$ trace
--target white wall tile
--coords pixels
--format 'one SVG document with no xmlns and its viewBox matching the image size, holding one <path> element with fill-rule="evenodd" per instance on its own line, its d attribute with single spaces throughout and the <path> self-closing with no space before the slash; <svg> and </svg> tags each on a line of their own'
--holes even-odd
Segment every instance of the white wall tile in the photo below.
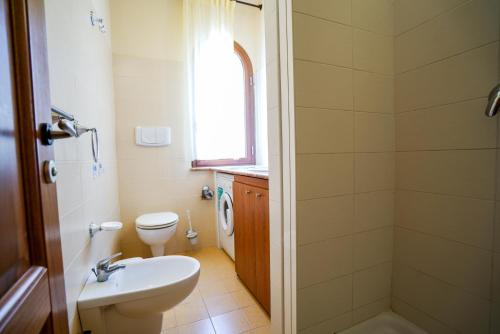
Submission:
<svg viewBox="0 0 500 334">
<path fill-rule="evenodd" d="M 396 154 L 397 164 L 397 188 L 403 189 L 464 196 L 485 199 L 493 199 L 495 190 L 494 183 L 495 150 L 456 150 L 454 151 L 431 151 L 399 152 Z"/>
<path fill-rule="evenodd" d="M 355 199 L 354 232 L 360 232 L 370 230 L 386 226 L 392 226 L 394 223 L 394 211 L 395 207 L 394 202 L 394 193 L 391 189 L 387 191 L 377 191 L 366 193 L 356 194 Z"/>
<path fill-rule="evenodd" d="M 296 106 L 349 110 L 353 109 L 353 97 L 352 70 L 333 66 L 296 60 L 294 68 L 295 100 Z"/>
<path fill-rule="evenodd" d="M 297 201 L 297 241 L 298 245 L 302 245 L 327 239 L 352 234 L 353 228 L 353 222 L 354 202 L 353 195 L 340 196 L 325 198 L 300 201 Z"/>
<path fill-rule="evenodd" d="M 297 279 L 298 289 L 310 286 L 316 283 L 324 282 L 340 276 L 352 273 L 352 256 L 353 240 L 351 235 L 299 246 L 297 252 L 297 269 L 298 275 Z"/>
<path fill-rule="evenodd" d="M 395 297 L 443 323 L 446 326 L 463 333 L 488 333 L 490 305 L 488 301 L 465 292 L 460 289 L 407 267 L 395 264 L 394 266 L 393 287 L 393 293 Z"/>
<path fill-rule="evenodd" d="M 312 154 L 310 155 L 299 155 L 296 157 L 297 193 L 297 198 L 300 200 L 327 197 L 345 194 L 349 194 L 353 192 L 353 154 Z"/>
<path fill-rule="evenodd" d="M 375 113 L 359 112 L 355 112 L 354 122 L 355 130 L 355 152 L 387 152 L 394 151 L 395 147 L 395 131 L 394 116 L 392 115 Z"/>
<path fill-rule="evenodd" d="M 493 220 L 495 215 L 494 202 L 492 201 L 445 195 L 440 195 L 421 192 L 398 190 L 396 196 L 396 225 L 409 229 L 437 236 L 486 249 L 491 249 L 492 242 Z"/>
<path fill-rule="evenodd" d="M 351 23 L 351 0 L 340 0 L 336 1 L 324 0 L 311 1 L 307 0 L 293 0 L 292 5 L 293 11 L 304 13 L 333 21 L 349 24 Z"/>
<path fill-rule="evenodd" d="M 393 35 L 394 29 L 394 1 L 390 0 L 352 0 L 352 22 L 353 26 L 378 33 L 389 35 Z"/>
<path fill-rule="evenodd" d="M 348 275 L 336 279 L 297 290 L 297 322 L 299 330 L 306 328 L 337 317 L 351 310 L 352 306 L 352 275 Z"/>
<path fill-rule="evenodd" d="M 389 227 L 360 233 L 354 235 L 354 246 L 353 253 L 354 269 L 359 270 L 371 267 L 392 260 L 393 244 L 393 227 Z"/>
<path fill-rule="evenodd" d="M 496 124 L 484 116 L 484 111 L 487 103 L 486 99 L 482 98 L 473 100 L 455 103 L 443 106 L 402 113 L 396 115 L 396 139 L 397 150 L 403 151 L 426 150 L 495 148 L 497 131 Z"/>
<path fill-rule="evenodd" d="M 355 192 L 368 192 L 372 191 L 394 189 L 395 157 L 393 152 L 388 152 L 386 153 L 359 153 L 355 154 Z"/>
<path fill-rule="evenodd" d="M 366 111 L 393 114 L 394 110 L 394 78 L 391 76 L 355 70 L 353 78 L 354 109 L 357 111 Z"/>
<path fill-rule="evenodd" d="M 444 240 L 438 237 L 433 236 L 400 228 L 395 228 L 394 261 L 402 263 L 424 273 L 449 283 L 464 291 L 467 291 L 480 297 L 489 298 L 490 294 L 491 266 L 492 257 L 490 252 L 456 242 Z"/>
<path fill-rule="evenodd" d="M 297 107 L 295 115 L 295 131 L 296 153 L 323 153 L 352 152 L 354 148 L 354 132 L 353 111 L 307 108 Z M 332 133 L 335 133 L 335 138 L 332 138 Z"/>
<path fill-rule="evenodd" d="M 498 43 L 494 43 L 464 53 L 452 58 L 446 59 L 412 71 L 396 76 L 395 86 L 396 94 L 395 102 L 396 112 L 400 112 L 423 108 L 427 108 L 486 96 L 497 81 L 498 65 Z"/>
<path fill-rule="evenodd" d="M 298 13 L 293 13 L 294 45 L 294 57 L 298 59 L 308 60 L 317 62 L 346 67 L 352 67 L 352 28 L 348 26 Z"/>
<path fill-rule="evenodd" d="M 498 27 L 499 2 L 495 0 L 477 0 L 468 2 L 444 14 L 437 19 L 429 21 L 404 34 L 397 37 L 395 41 L 396 65 L 396 72 L 400 73 L 474 48 L 495 41 L 499 40 Z"/>
<path fill-rule="evenodd" d="M 392 263 L 388 262 L 373 267 L 356 272 L 353 275 L 353 307 L 355 308 L 375 302 L 384 298 L 389 298 L 391 290 Z"/>
<path fill-rule="evenodd" d="M 468 1 L 466 0 L 441 0 L 437 1 L 433 0 L 421 0 L 417 1 L 411 0 L 400 0 L 395 2 L 395 31 L 397 35 L 414 28 L 427 21 L 437 18 L 440 14 L 445 13 L 458 5 Z"/>
<path fill-rule="evenodd" d="M 394 38 L 377 34 L 363 30 L 358 29 L 354 29 L 353 40 L 353 64 L 354 68 L 372 72 L 390 75 L 394 74 L 394 54 L 393 50 L 394 46 Z"/>
</svg>

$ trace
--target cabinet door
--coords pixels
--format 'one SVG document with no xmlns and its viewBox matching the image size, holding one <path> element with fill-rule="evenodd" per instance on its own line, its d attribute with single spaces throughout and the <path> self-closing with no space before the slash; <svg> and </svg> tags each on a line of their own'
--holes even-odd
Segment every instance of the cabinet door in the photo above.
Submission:
<svg viewBox="0 0 500 334">
<path fill-rule="evenodd" d="M 253 294 L 256 291 L 255 254 L 255 235 L 254 226 L 255 204 L 255 192 L 251 187 L 241 183 L 233 182 L 233 191 L 234 203 L 233 203 L 235 231 L 235 265 L 237 274 L 242 281 Z"/>
<path fill-rule="evenodd" d="M 254 220 L 255 242 L 255 257 L 256 267 L 255 271 L 258 278 L 256 281 L 256 298 L 262 305 L 267 312 L 270 313 L 270 257 L 269 234 L 269 204 L 268 191 L 264 189 L 254 188 L 255 194 L 255 211 Z"/>
</svg>

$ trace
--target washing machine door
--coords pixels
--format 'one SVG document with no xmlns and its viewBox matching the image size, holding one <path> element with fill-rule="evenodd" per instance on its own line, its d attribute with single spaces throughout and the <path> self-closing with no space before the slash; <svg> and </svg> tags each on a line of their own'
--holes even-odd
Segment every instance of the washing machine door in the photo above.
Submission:
<svg viewBox="0 0 500 334">
<path fill-rule="evenodd" d="M 222 228 L 226 235 L 229 236 L 233 235 L 234 231 L 233 210 L 233 204 L 230 195 L 225 191 L 221 197 L 219 209 L 219 221 Z"/>
</svg>

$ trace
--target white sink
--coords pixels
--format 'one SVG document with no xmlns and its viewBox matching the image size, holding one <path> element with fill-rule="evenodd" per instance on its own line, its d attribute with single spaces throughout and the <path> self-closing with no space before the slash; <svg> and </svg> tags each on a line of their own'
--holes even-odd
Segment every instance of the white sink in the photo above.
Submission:
<svg viewBox="0 0 500 334">
<path fill-rule="evenodd" d="M 110 306 L 114 306 L 117 312 L 125 317 L 134 318 L 148 317 L 154 314 L 160 314 L 178 304 L 192 292 L 197 283 L 200 270 L 200 263 L 194 258 L 183 256 L 162 256 L 145 259 L 132 259 L 121 262 L 126 264 L 126 268 L 111 275 L 108 281 L 99 283 L 93 274 L 89 278 L 78 300 L 78 307 L 80 314 L 86 310 Z"/>
</svg>

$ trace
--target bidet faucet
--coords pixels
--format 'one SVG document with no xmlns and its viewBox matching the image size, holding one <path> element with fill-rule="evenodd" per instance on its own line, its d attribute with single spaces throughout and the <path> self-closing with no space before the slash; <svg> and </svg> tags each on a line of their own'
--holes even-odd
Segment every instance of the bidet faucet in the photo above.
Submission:
<svg viewBox="0 0 500 334">
<path fill-rule="evenodd" d="M 126 266 L 123 264 L 113 265 L 109 265 L 111 264 L 111 260 L 122 255 L 122 254 L 123 253 L 119 252 L 99 261 L 96 265 L 92 270 L 96 276 L 98 282 L 104 282 L 108 280 L 110 275 L 117 271 L 117 270 L 124 269 Z"/>
</svg>

